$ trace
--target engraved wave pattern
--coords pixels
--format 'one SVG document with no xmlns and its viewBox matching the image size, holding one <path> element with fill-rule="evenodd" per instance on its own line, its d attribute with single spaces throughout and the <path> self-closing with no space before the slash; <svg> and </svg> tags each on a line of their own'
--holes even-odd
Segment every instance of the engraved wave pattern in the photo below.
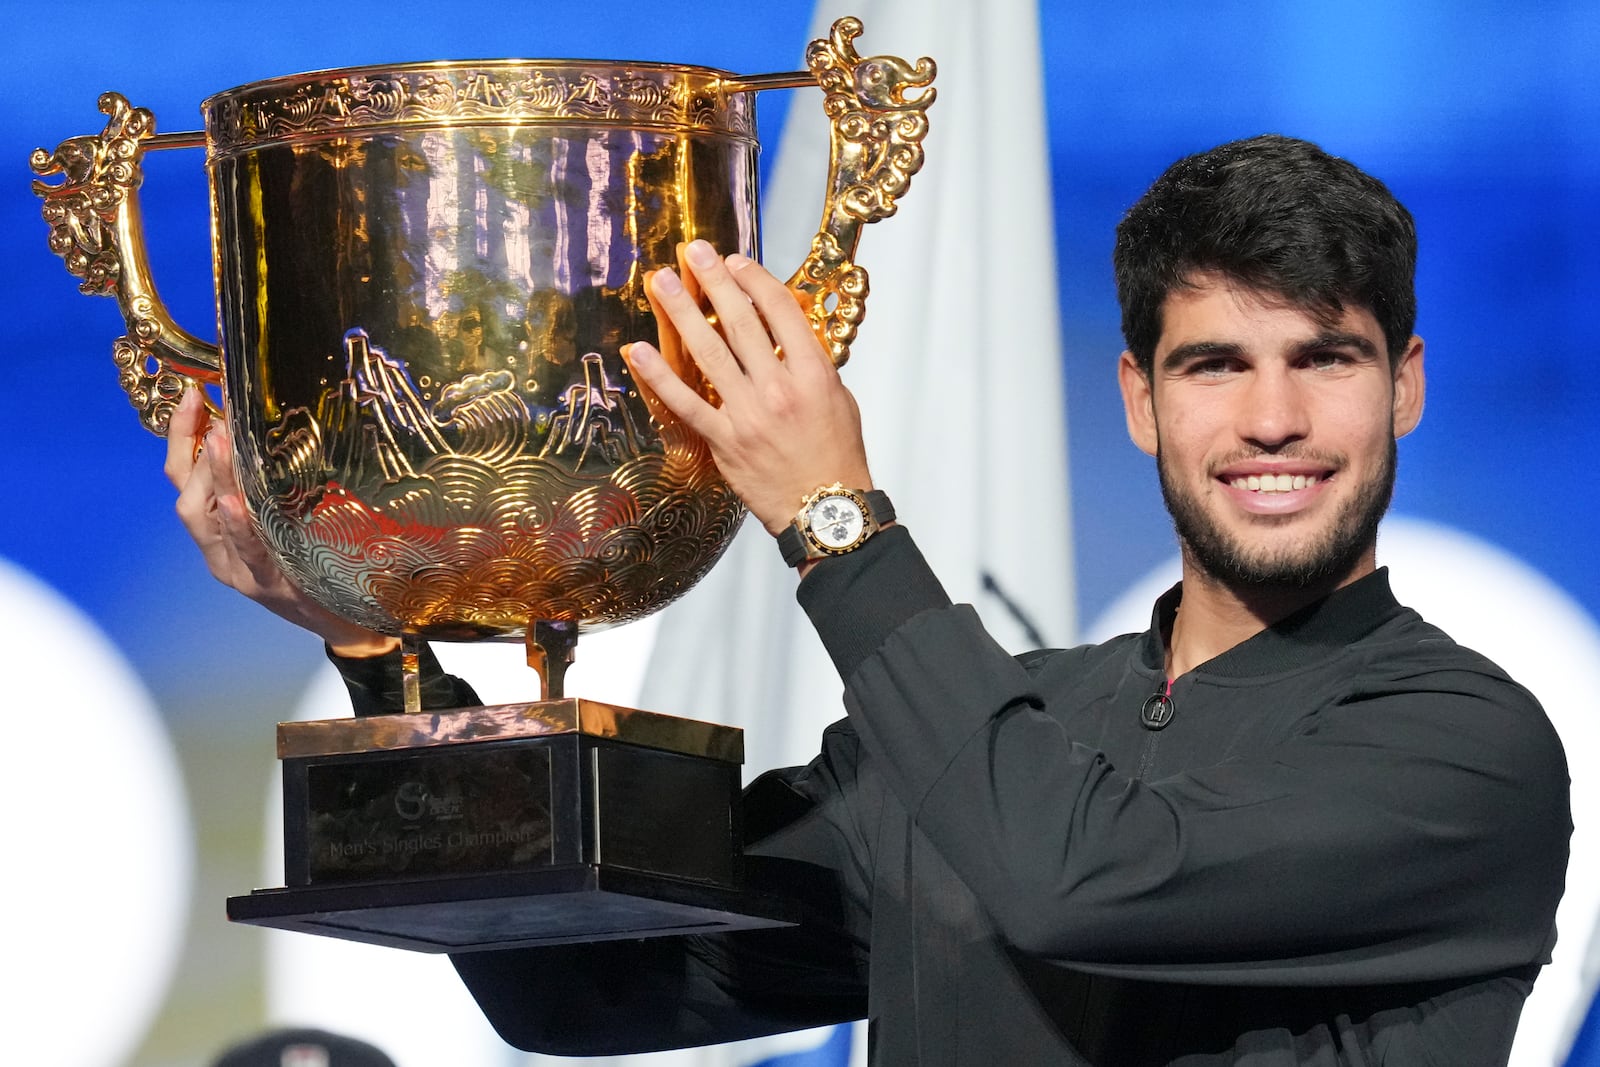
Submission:
<svg viewBox="0 0 1600 1067">
<path fill-rule="evenodd" d="M 458 451 L 490 463 L 497 463 L 509 460 L 528 449 L 530 428 L 533 420 L 523 400 L 517 394 L 507 391 L 497 391 L 462 403 L 453 410 L 449 419 L 441 424 L 454 436 Z"/>
<path fill-rule="evenodd" d="M 576 619 L 588 631 L 644 617 L 671 602 L 698 582 L 726 549 L 743 516 L 742 506 L 719 478 L 700 440 L 674 426 L 663 429 L 664 452 L 635 456 L 603 476 L 579 476 L 550 461 L 523 455 L 494 464 L 479 456 L 448 454 L 431 457 L 413 476 L 385 486 L 377 500 L 365 500 L 343 485 L 330 484 L 316 505 L 298 522 L 269 504 L 263 510 L 263 531 L 291 573 L 331 609 L 377 630 L 409 629 L 437 637 L 520 636 L 533 619 Z"/>
</svg>

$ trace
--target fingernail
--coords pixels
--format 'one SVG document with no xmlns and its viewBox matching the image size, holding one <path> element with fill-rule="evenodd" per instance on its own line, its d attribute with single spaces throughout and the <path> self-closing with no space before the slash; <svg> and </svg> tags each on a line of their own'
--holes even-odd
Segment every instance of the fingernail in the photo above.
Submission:
<svg viewBox="0 0 1600 1067">
<path fill-rule="evenodd" d="M 655 350 L 648 343 L 638 342 L 627 345 L 623 352 L 624 357 L 631 366 L 641 367 L 650 365 L 656 358 Z"/>
<path fill-rule="evenodd" d="M 686 257 L 692 265 L 699 267 L 710 267 L 716 264 L 718 258 L 715 251 L 709 243 L 702 239 L 697 239 L 689 244 L 686 249 Z"/>
<path fill-rule="evenodd" d="M 658 293 L 669 294 L 676 294 L 683 291 L 682 283 L 674 271 L 670 268 L 663 268 L 655 272 L 653 279 L 653 284 Z"/>
<path fill-rule="evenodd" d="M 735 253 L 728 256 L 725 262 L 730 270 L 735 271 L 741 270 L 748 266 L 754 261 L 749 258 L 739 253 Z"/>
</svg>

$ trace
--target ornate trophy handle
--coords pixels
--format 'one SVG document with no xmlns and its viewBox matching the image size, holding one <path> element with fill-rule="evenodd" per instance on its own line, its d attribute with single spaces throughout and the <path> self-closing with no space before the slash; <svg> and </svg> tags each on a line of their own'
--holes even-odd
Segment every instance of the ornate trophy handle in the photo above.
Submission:
<svg viewBox="0 0 1600 1067">
<path fill-rule="evenodd" d="M 148 149 L 203 146 L 203 134 L 155 135 L 153 114 L 147 109 L 132 107 L 124 96 L 108 91 L 99 98 L 98 108 L 110 117 L 103 133 L 64 140 L 52 154 L 40 147 L 31 154 L 30 167 L 39 176 L 64 175 L 61 185 L 33 180 L 33 192 L 44 200 L 42 215 L 50 227 L 49 247 L 64 260 L 68 272 L 81 279 L 81 293 L 116 296 L 129 332 L 114 342 L 113 357 L 119 371 L 119 381 L 146 427 L 161 436 L 188 382 L 216 384 L 221 381 L 219 349 L 191 335 L 175 324 L 156 291 L 146 254 L 137 191 L 143 179 L 141 156 Z"/>
<path fill-rule="evenodd" d="M 930 86 L 937 72 L 934 62 L 925 56 L 913 64 L 892 56 L 859 57 L 852 43 L 864 30 L 858 18 L 844 17 L 832 24 L 829 38 L 813 41 L 806 50 L 807 67 L 825 93 L 824 108 L 832 123 L 828 190 L 822 220 L 807 257 L 785 284 L 793 289 L 836 366 L 845 364 L 862 318 L 869 284 L 866 271 L 852 261 L 863 225 L 894 215 L 897 201 L 925 160 L 922 142 L 928 130 L 926 111 L 937 95 Z M 774 88 L 798 84 L 789 75 L 742 78 L 737 84 L 751 88 Z"/>
</svg>

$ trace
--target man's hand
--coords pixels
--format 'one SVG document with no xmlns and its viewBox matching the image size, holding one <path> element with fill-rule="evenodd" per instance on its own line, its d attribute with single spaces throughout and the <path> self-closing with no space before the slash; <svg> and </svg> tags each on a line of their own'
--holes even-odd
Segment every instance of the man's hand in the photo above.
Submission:
<svg viewBox="0 0 1600 1067">
<path fill-rule="evenodd" d="M 310 599 L 284 576 L 254 531 L 236 480 L 229 436 L 224 426 L 213 424 L 197 387 L 190 387 L 169 423 L 165 474 L 179 491 L 176 508 L 182 523 L 199 548 L 213 577 L 283 618 L 320 636 L 337 655 L 355 658 L 381 655 L 396 648 L 399 639 L 364 629 L 337 616 Z"/>
<path fill-rule="evenodd" d="M 677 274 L 667 268 L 653 273 L 647 291 L 662 327 L 663 346 L 672 349 L 669 325 L 721 398 L 720 408 L 712 405 L 687 386 L 660 351 L 643 341 L 627 347 L 625 354 L 635 376 L 691 429 L 706 439 L 720 472 L 754 515 L 775 536 L 792 522 L 806 494 L 833 481 L 861 491 L 873 488 L 863 446 L 858 407 L 813 332 L 791 291 L 761 266 L 738 254 L 721 259 L 706 241 L 694 241 L 683 250 L 686 265 L 716 315 L 716 327 Z"/>
</svg>

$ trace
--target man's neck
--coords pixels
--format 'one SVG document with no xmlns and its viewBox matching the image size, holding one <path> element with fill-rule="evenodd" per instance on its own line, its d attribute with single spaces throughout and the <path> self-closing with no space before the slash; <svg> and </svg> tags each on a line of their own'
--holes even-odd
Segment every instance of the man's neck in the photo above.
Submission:
<svg viewBox="0 0 1600 1067">
<path fill-rule="evenodd" d="M 1227 583 L 1200 569 L 1184 552 L 1182 598 L 1167 641 L 1166 676 L 1174 679 L 1249 639 L 1284 618 L 1376 570 L 1374 554 L 1369 552 L 1343 576 L 1303 588 L 1244 586 Z"/>
</svg>

